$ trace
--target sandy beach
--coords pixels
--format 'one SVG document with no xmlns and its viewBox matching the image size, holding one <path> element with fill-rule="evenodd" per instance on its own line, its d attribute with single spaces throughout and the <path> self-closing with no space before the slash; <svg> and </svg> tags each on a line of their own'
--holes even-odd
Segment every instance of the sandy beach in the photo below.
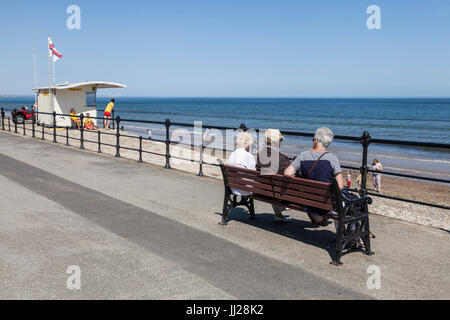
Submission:
<svg viewBox="0 0 450 320">
<path fill-rule="evenodd" d="M 373 196 L 374 202 L 370 207 L 371 212 L 423 225 L 427 225 L 446 230 L 450 230 L 450 216 L 448 210 L 398 201 Z M 450 187 L 445 185 L 400 178 L 390 177 L 383 175 L 382 180 L 382 194 L 450 206 Z M 197 174 L 199 173 L 200 147 L 192 147 L 171 142 L 170 151 L 171 156 L 170 163 L 171 168 Z M 142 161 L 164 166 L 166 162 L 165 157 L 166 146 L 164 142 L 142 138 Z M 205 148 L 203 152 L 203 175 L 221 179 L 220 167 L 211 164 L 217 164 L 217 159 L 223 160 L 228 158 L 229 153 L 223 151 Z M 125 132 L 121 132 L 120 141 L 120 156 L 134 161 L 139 161 L 139 155 L 137 151 L 127 149 L 139 149 L 139 141 L 138 136 Z M 105 155 L 116 156 L 116 131 L 101 129 L 101 142 L 105 144 L 101 146 L 101 152 Z M 86 151 L 98 152 L 98 131 L 90 131 L 84 130 L 84 147 Z M 41 140 L 42 134 L 42 127 L 36 126 L 35 139 L 43 142 L 52 143 L 53 139 L 53 128 L 44 128 L 44 141 Z M 74 140 L 80 138 L 80 130 L 69 130 L 69 143 L 71 148 L 80 148 L 80 141 Z M 64 146 L 66 142 L 66 129 L 57 129 L 57 142 Z M 31 138 L 31 124 L 26 124 L 26 136 Z M 371 174 L 366 181 L 369 189 L 373 188 Z M 17 135 L 23 135 L 23 127 L 19 126 Z M 358 173 L 352 172 L 352 180 L 354 184 Z M 13 125 L 10 133 L 14 133 Z M 7 125 L 4 131 L 8 132 Z M 189 159 L 184 160 L 179 158 Z"/>
</svg>

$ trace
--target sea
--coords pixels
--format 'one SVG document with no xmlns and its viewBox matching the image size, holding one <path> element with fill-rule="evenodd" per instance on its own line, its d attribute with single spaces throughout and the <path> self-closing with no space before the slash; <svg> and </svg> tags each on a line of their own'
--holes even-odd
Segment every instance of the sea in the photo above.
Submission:
<svg viewBox="0 0 450 320">
<path fill-rule="evenodd" d="M 258 129 L 276 128 L 281 130 L 314 133 L 318 127 L 327 126 L 337 135 L 359 137 L 367 130 L 372 138 L 382 139 L 450 144 L 450 99 L 414 98 L 379 99 L 346 98 L 332 99 L 280 98 L 144 98 L 118 97 L 115 103 L 115 114 L 121 117 L 125 131 L 146 136 L 148 128 L 152 133 L 152 138 L 164 140 L 165 136 L 164 126 L 155 124 L 143 124 L 127 121 L 127 119 L 157 121 L 164 121 L 169 118 L 171 122 L 192 124 L 201 120 L 203 128 L 214 126 L 237 128 L 243 123 L 249 128 Z M 450 179 L 450 149 L 445 149 L 372 144 L 369 149 L 369 160 L 376 158 L 381 161 L 386 171 L 445 179 Z M 361 166 L 362 148 L 360 142 L 351 142 L 335 139 L 329 149 L 337 155 L 342 164 L 357 167 Z M 286 136 L 283 142 L 281 150 L 293 157 L 305 150 L 310 149 L 312 143 L 311 138 L 305 138 Z M 0 97 L 0 107 L 10 110 L 33 104 L 35 98 L 31 97 Z M 97 97 L 97 107 L 101 115 L 110 98 Z M 233 146 L 217 139 L 215 147 L 221 147 L 231 150 Z M 172 131 L 181 130 L 183 126 L 174 126 Z"/>
</svg>

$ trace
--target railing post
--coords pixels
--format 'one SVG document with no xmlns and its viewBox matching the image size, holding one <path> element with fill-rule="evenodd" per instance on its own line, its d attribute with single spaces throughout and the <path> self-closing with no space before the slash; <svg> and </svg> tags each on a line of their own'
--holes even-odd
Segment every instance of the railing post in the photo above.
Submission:
<svg viewBox="0 0 450 320">
<path fill-rule="evenodd" d="M 44 135 L 45 137 L 45 131 L 44 133 L 45 128 L 45 124 L 43 122 L 42 125 L 42 129 L 41 140 L 45 140 Z"/>
<path fill-rule="evenodd" d="M 115 157 L 120 158 L 120 118 L 118 115 L 116 118 L 116 153 Z"/>
<path fill-rule="evenodd" d="M 80 149 L 84 149 L 84 115 L 82 112 L 80 115 Z"/>
<path fill-rule="evenodd" d="M 25 120 L 23 123 L 23 134 L 25 137 L 26 133 Z"/>
<path fill-rule="evenodd" d="M 139 158 L 138 163 L 142 163 L 143 162 L 142 157 L 142 138 L 143 140 L 142 136 L 139 136 Z"/>
<path fill-rule="evenodd" d="M 1 109 L 1 113 L 2 127 L 3 132 L 5 129 L 5 123 L 4 125 L 5 117 L 5 112 L 3 106 Z"/>
<path fill-rule="evenodd" d="M 64 145 L 69 146 L 70 146 L 69 141 L 69 126 L 66 126 L 66 144 Z"/>
<path fill-rule="evenodd" d="M 166 119 L 165 121 L 166 133 L 166 141 L 165 139 L 166 147 L 166 153 L 165 158 L 166 156 L 166 161 L 165 168 L 167 169 L 171 169 L 170 162 L 170 119 Z"/>
<path fill-rule="evenodd" d="M 8 121 L 8 129 L 9 133 L 11 130 L 11 126 L 10 122 L 11 118 L 9 116 Z"/>
<path fill-rule="evenodd" d="M 365 131 L 362 136 L 361 139 L 361 143 L 363 148 L 362 165 L 360 169 L 361 177 L 361 187 L 359 191 L 360 196 L 366 196 L 367 194 L 367 177 L 368 169 L 367 162 L 368 154 L 368 150 L 370 143 L 371 138 L 369 132 Z"/>
<path fill-rule="evenodd" d="M 14 121 L 14 126 L 15 130 L 14 128 L 14 133 L 18 134 L 16 133 L 18 133 L 17 126 L 17 118 L 16 116 L 16 121 Z M 17 111 L 15 108 L 14 111 Z"/>
<path fill-rule="evenodd" d="M 56 113 L 57 112 L 53 111 L 53 143 L 56 143 L 57 142 L 56 137 Z"/>
<path fill-rule="evenodd" d="M 198 176 L 202 177 L 203 175 L 204 177 L 203 170 L 203 142 L 204 144 L 203 137 L 203 131 L 202 134 L 200 147 L 199 164 L 199 171 Z"/>
<path fill-rule="evenodd" d="M 115 127 L 115 120 L 114 122 L 115 116 L 115 112 L 113 108 L 111 115 L 112 123 L 112 128 L 114 131 Z"/>
<path fill-rule="evenodd" d="M 101 148 L 101 132 L 102 131 L 98 130 L 98 148 L 97 153 L 102 153 Z"/>
<path fill-rule="evenodd" d="M 244 123 L 241 123 L 241 124 L 238 129 L 241 129 L 242 131 L 246 132 L 248 129 Z"/>
<path fill-rule="evenodd" d="M 35 133 L 35 119 L 32 119 L 32 138 L 36 138 Z"/>
</svg>

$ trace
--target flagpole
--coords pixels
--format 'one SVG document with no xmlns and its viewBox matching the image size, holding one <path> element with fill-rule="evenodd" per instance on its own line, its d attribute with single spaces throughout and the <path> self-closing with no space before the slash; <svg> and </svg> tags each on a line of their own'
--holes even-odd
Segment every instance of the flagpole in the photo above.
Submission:
<svg viewBox="0 0 450 320">
<path fill-rule="evenodd" d="M 37 71 L 36 54 L 36 39 L 37 38 L 33 37 L 34 51 L 34 88 L 37 88 Z M 35 93 L 35 106 L 37 102 L 36 90 Z"/>
<path fill-rule="evenodd" d="M 47 44 L 48 50 L 48 80 L 49 90 L 51 86 L 51 72 L 50 68 L 51 70 L 50 59 L 50 52 L 49 43 Z M 50 39 L 50 36 L 48 36 L 48 39 Z"/>
<path fill-rule="evenodd" d="M 53 96 L 53 92 L 51 88 L 51 74 L 50 67 L 51 69 L 50 56 L 50 47 L 49 42 L 50 36 L 48 36 L 48 46 L 47 44 L 48 50 L 48 77 L 49 89 L 49 93 L 51 101 L 51 110 L 55 111 L 54 110 L 54 101 L 53 103 L 54 98 Z"/>
<path fill-rule="evenodd" d="M 53 81 L 55 87 L 56 85 L 56 70 L 55 59 L 53 59 L 53 78 L 54 76 Z"/>
</svg>

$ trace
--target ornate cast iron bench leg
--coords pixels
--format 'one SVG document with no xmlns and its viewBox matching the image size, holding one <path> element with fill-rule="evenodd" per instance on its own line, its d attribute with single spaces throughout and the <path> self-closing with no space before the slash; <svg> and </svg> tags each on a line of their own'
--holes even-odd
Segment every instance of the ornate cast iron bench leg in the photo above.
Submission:
<svg viewBox="0 0 450 320">
<path fill-rule="evenodd" d="M 345 241 L 344 236 L 344 229 L 345 227 L 340 218 L 338 221 L 338 226 L 336 234 L 337 237 L 336 242 L 336 246 L 333 259 L 330 263 L 336 266 L 340 266 L 343 264 L 340 260 L 342 255 L 343 249 L 343 242 Z"/>
<path fill-rule="evenodd" d="M 224 201 L 222 215 L 222 219 L 220 223 L 218 224 L 223 225 L 227 225 L 227 217 L 229 212 L 233 207 L 233 202 L 231 198 L 231 195 L 227 192 L 224 197 Z"/>
<path fill-rule="evenodd" d="M 250 219 L 255 219 L 255 213 L 254 204 L 254 200 L 253 198 L 249 198 L 249 207 L 250 217 L 251 215 Z"/>
</svg>

